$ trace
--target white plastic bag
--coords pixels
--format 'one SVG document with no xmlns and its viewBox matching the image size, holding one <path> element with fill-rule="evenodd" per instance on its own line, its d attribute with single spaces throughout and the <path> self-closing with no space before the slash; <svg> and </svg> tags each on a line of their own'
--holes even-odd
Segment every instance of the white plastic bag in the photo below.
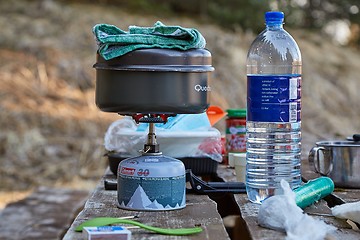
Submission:
<svg viewBox="0 0 360 240">
<path fill-rule="evenodd" d="M 304 213 L 302 209 L 296 205 L 295 198 L 295 193 L 291 189 L 289 185 L 285 180 L 281 180 L 281 186 L 284 192 L 284 195 L 275 195 L 265 200 L 260 207 L 258 215 L 258 222 L 260 226 L 280 231 L 285 231 L 287 234 L 286 240 L 323 240 L 327 234 L 337 229 L 336 228 L 310 216 Z"/>
<path fill-rule="evenodd" d="M 222 149 L 221 142 L 221 133 L 216 129 L 209 126 L 197 125 L 202 127 L 197 127 L 190 129 L 180 130 L 186 126 L 182 121 L 177 120 L 176 123 L 169 124 L 170 128 L 165 128 L 160 125 L 155 128 L 156 139 L 160 147 L 160 151 L 165 155 L 176 158 L 196 157 L 201 158 L 210 158 L 218 162 L 222 162 L 222 157 L 221 153 Z M 129 117 L 123 117 L 123 118 L 112 123 L 109 127 L 105 135 L 104 141 L 105 149 L 109 151 L 121 152 L 125 157 L 138 156 L 140 151 L 143 150 L 143 146 L 146 142 L 147 138 L 148 130 L 147 126 L 143 124 L 138 125 Z M 182 117 L 183 121 L 190 121 L 191 117 Z M 197 120 L 197 124 L 201 120 L 201 116 L 194 116 Z"/>
<path fill-rule="evenodd" d="M 360 224 L 360 201 L 357 202 L 347 203 L 340 205 L 334 206 L 336 207 L 331 208 L 332 212 L 333 215 L 338 218 L 343 219 L 348 219 L 357 223 Z"/>
<path fill-rule="evenodd" d="M 129 149 L 134 143 L 135 145 L 134 140 L 129 139 L 125 141 L 121 138 L 116 137 L 117 135 L 121 135 L 123 133 L 131 133 L 135 131 L 137 127 L 135 123 L 131 118 L 127 117 L 123 117 L 123 118 L 112 123 L 109 127 L 105 134 L 104 141 L 105 149 L 109 151 L 114 151 L 123 153 L 127 153 L 127 149 Z"/>
</svg>

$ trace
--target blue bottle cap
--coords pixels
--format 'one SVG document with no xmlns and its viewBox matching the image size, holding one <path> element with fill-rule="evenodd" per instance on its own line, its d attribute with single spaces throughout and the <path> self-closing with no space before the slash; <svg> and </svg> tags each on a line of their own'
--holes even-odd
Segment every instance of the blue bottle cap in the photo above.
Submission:
<svg viewBox="0 0 360 240">
<path fill-rule="evenodd" d="M 272 11 L 274 12 L 266 12 L 265 15 L 265 19 L 266 23 L 272 22 L 273 23 L 282 23 L 284 19 L 284 13 L 282 12 L 276 12 Z"/>
</svg>

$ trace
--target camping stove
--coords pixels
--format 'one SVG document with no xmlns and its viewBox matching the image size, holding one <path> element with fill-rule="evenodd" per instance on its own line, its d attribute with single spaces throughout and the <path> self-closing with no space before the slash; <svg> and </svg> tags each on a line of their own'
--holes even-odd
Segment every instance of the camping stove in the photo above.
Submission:
<svg viewBox="0 0 360 240">
<path fill-rule="evenodd" d="M 166 123 L 167 115 L 138 114 L 133 116 L 136 122 L 145 122 L 149 123 L 149 130 L 146 143 L 144 144 L 144 148 L 141 155 L 136 157 L 126 159 L 120 162 L 117 173 L 118 187 L 118 207 L 131 210 L 142 210 L 157 211 L 181 209 L 185 207 L 186 193 L 185 182 L 186 184 L 185 168 L 184 164 L 179 160 L 163 155 L 159 150 L 159 145 L 156 140 L 155 129 L 155 123 L 161 122 Z"/>
<path fill-rule="evenodd" d="M 209 85 L 210 73 L 213 71 L 211 53 L 205 49 L 193 49 L 185 51 L 170 49 L 139 49 L 107 61 L 97 53 L 97 63 L 93 66 L 96 70 L 96 104 L 102 111 L 118 113 L 122 115 L 131 115 L 136 122 L 149 122 L 149 131 L 147 141 L 140 156 L 127 159 L 120 162 L 117 173 L 118 179 L 118 204 L 120 208 L 135 210 L 173 210 L 185 207 L 185 168 L 183 163 L 176 159 L 162 155 L 157 144 L 154 124 L 160 122 L 165 123 L 168 117 L 178 114 L 196 114 L 205 112 L 209 106 L 211 89 Z"/>
</svg>

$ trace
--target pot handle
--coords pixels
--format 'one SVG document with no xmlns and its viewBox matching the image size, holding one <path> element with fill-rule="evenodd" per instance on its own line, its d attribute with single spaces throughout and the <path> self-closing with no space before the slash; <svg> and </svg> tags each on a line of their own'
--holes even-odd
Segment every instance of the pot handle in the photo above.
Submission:
<svg viewBox="0 0 360 240">
<path fill-rule="evenodd" d="M 324 154 L 325 153 L 323 152 L 327 150 L 323 147 L 314 147 L 310 150 L 308 158 L 309 164 L 314 172 L 318 173 L 324 176 L 326 176 L 331 173 L 331 172 L 333 168 L 333 163 L 331 158 L 330 160 L 329 167 L 326 171 L 322 172 L 320 168 L 320 163 L 325 160 L 324 159 L 325 157 L 321 161 L 319 157 L 320 151 Z"/>
</svg>

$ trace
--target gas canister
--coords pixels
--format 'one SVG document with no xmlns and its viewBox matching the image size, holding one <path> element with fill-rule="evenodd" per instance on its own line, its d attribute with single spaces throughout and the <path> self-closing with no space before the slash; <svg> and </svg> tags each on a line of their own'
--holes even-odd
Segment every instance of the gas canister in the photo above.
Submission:
<svg viewBox="0 0 360 240">
<path fill-rule="evenodd" d="M 186 207 L 186 180 L 184 164 L 179 160 L 159 154 L 152 154 L 150 155 L 144 155 L 137 157 L 130 158 L 120 162 L 118 169 L 118 205 L 120 208 L 132 210 L 138 210 L 159 211 L 180 209 Z"/>
</svg>

